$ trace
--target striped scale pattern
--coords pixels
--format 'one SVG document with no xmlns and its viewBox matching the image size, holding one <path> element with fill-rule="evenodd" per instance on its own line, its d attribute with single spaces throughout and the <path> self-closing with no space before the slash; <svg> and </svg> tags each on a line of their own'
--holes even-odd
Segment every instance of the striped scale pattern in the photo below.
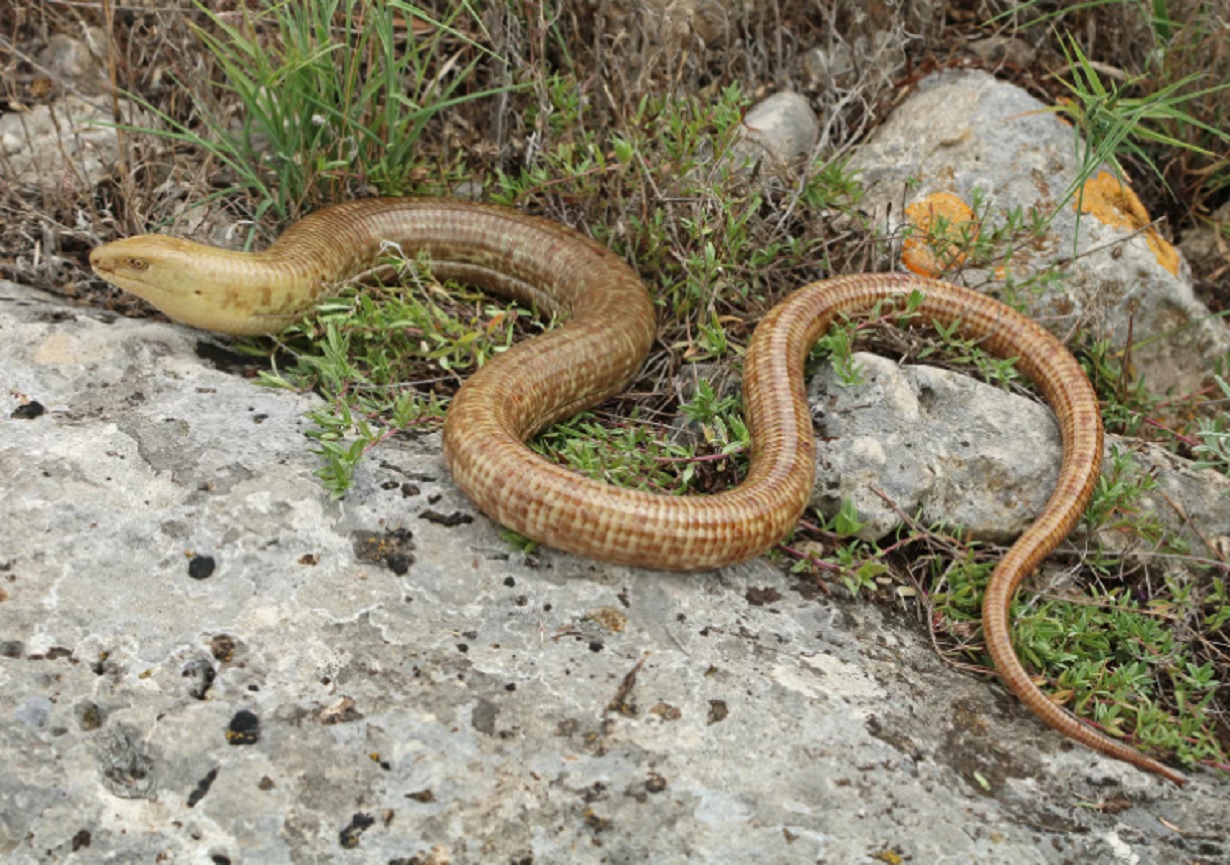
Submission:
<svg viewBox="0 0 1230 865">
<path fill-rule="evenodd" d="M 437 200 L 369 199 L 328 207 L 294 224 L 265 253 L 233 253 L 153 235 L 115 241 L 91 254 L 96 273 L 191 325 L 236 334 L 272 333 L 302 316 L 330 286 L 368 267 L 391 244 L 407 257 L 427 256 L 435 276 L 463 280 L 566 319 L 565 324 L 492 359 L 468 379 L 451 402 L 444 428 L 444 457 L 457 485 L 492 519 L 544 544 L 600 560 L 665 570 L 700 570 L 747 560 L 779 541 L 800 518 L 813 484 L 815 446 L 803 379 L 803 363 L 812 344 L 837 316 L 864 311 L 877 303 L 902 306 L 914 291 L 924 297 L 917 311 L 923 321 L 950 325 L 994 355 L 1014 358 L 1053 409 L 1062 433 L 1064 455 L 1057 485 L 1040 515 L 1006 553 L 991 576 L 983 607 L 984 634 L 1000 678 L 1047 724 L 1081 743 L 1182 784 L 1183 775 L 1078 721 L 1046 698 L 1021 666 L 1010 641 L 1009 607 L 1019 585 L 1073 528 L 1088 502 L 1100 469 L 1103 435 L 1097 399 L 1080 367 L 1058 339 L 1036 323 L 990 297 L 946 283 L 898 273 L 850 275 L 808 285 L 779 303 L 760 323 L 747 350 L 743 381 L 745 415 L 753 441 L 750 473 L 740 486 L 714 496 L 673 497 L 610 487 L 543 460 L 523 443 L 537 431 L 623 390 L 639 369 L 656 334 L 652 301 L 637 274 L 609 249 L 556 223 L 494 206 Z"/>
</svg>

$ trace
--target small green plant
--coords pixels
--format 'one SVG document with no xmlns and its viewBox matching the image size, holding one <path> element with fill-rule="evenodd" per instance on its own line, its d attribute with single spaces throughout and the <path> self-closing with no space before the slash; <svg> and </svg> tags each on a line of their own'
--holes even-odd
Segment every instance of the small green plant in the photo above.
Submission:
<svg viewBox="0 0 1230 865">
<path fill-rule="evenodd" d="M 514 304 L 495 304 L 487 296 L 455 285 L 447 295 L 427 274 L 407 267 L 405 274 L 410 284 L 408 289 L 360 287 L 320 304 L 317 318 L 288 329 L 280 339 L 292 361 L 289 366 L 260 374 L 262 384 L 301 391 L 317 390 L 328 407 L 308 413 L 323 465 L 318 473 L 333 496 L 340 497 L 349 486 L 355 468 L 368 451 L 399 430 L 437 424 L 442 420 L 448 394 L 468 373 L 511 345 L 515 331 L 542 327 L 532 313 Z"/>
<path fill-rule="evenodd" d="M 817 341 L 811 352 L 812 359 L 826 357 L 833 363 L 841 386 L 856 386 L 863 383 L 861 370 L 852 357 L 859 338 L 877 329 L 889 328 L 890 332 L 918 325 L 928 325 L 938 339 L 920 343 L 912 352 L 915 361 L 938 360 L 957 368 L 971 368 L 977 377 L 989 384 L 1004 388 L 1024 385 L 1024 378 L 1016 369 L 1016 358 L 998 358 L 980 349 L 979 340 L 960 336 L 960 320 L 947 325 L 937 322 L 923 322 L 918 311 L 925 297 L 920 291 L 914 290 L 900 309 L 894 304 L 878 303 L 865 315 L 833 324 Z"/>
<path fill-rule="evenodd" d="M 979 551 L 977 547 L 970 545 L 953 556 L 937 558 L 931 562 L 931 600 L 936 613 L 956 623 L 972 623 L 981 621 L 981 608 L 983 592 L 996 562 Z"/>
<path fill-rule="evenodd" d="M 843 498 L 836 513 L 817 527 L 803 522 L 809 533 L 818 533 L 827 539 L 825 546 L 831 550 L 823 555 L 817 551 L 815 542 L 809 541 L 807 551 L 794 548 L 787 543 L 781 548 L 796 560 L 790 565 L 791 573 L 815 575 L 827 574 L 839 579 L 851 598 L 858 598 L 863 592 L 874 593 L 880 589 L 879 581 L 891 571 L 885 560 L 885 553 L 871 544 L 858 539 L 857 535 L 863 527 L 857 508 L 851 499 Z"/>
<path fill-rule="evenodd" d="M 1128 353 L 1114 349 L 1109 339 L 1094 339 L 1080 354 L 1082 365 L 1091 383 L 1101 399 L 1104 424 L 1108 431 L 1130 436 L 1141 434 L 1145 420 L 1156 408 L 1160 400 L 1149 391 L 1143 378 L 1133 375 Z"/>
<path fill-rule="evenodd" d="M 1132 374 L 1131 353 L 1156 338 L 1135 342 L 1124 350 L 1114 350 L 1109 340 L 1099 339 L 1087 344 L 1078 357 L 1100 399 L 1104 424 L 1108 432 L 1159 442 L 1172 450 L 1194 459 L 1193 468 L 1212 468 L 1230 474 L 1226 438 L 1230 414 L 1215 410 L 1211 417 L 1201 413 L 1225 400 L 1209 399 L 1208 391 L 1204 391 L 1162 398 L 1150 391 L 1144 379 Z M 1226 379 L 1215 372 L 1213 377 L 1218 387 L 1226 388 Z M 1219 359 L 1213 363 L 1214 370 L 1222 369 L 1224 361 Z"/>
<path fill-rule="evenodd" d="M 712 423 L 738 410 L 741 401 L 733 395 L 719 396 L 707 379 L 699 379 L 697 383 L 695 392 L 692 399 L 680 405 L 680 412 L 691 422 L 704 425 Z"/>
<path fill-rule="evenodd" d="M 831 528 L 838 538 L 847 539 L 854 537 L 865 527 L 860 519 L 857 507 L 850 498 L 843 498 L 839 506 L 838 512 L 833 517 Z"/>
<path fill-rule="evenodd" d="M 1003 388 L 1024 383 L 1024 378 L 1016 369 L 1017 357 L 1001 358 L 989 354 L 980 348 L 978 340 L 962 337 L 959 332 L 960 322 L 954 322 L 948 326 L 936 323 L 934 327 L 940 339 L 940 346 L 923 346 L 917 359 L 922 360 L 937 354 L 954 365 L 972 367 L 980 378 L 989 384 Z"/>
<path fill-rule="evenodd" d="M 1166 532 L 1157 515 L 1139 508 L 1138 502 L 1144 494 L 1154 489 L 1156 485 L 1155 479 L 1139 467 L 1130 451 L 1112 445 L 1109 460 L 1098 477 L 1092 498 L 1083 515 L 1084 522 L 1091 529 L 1123 530 L 1152 543 L 1158 543 Z"/>
<path fill-rule="evenodd" d="M 857 598 L 863 590 L 873 593 L 878 588 L 877 578 L 889 572 L 888 566 L 874 558 L 869 558 L 859 543 L 853 542 L 836 548 L 837 563 L 840 569 L 842 583 L 852 598 Z"/>
<path fill-rule="evenodd" d="M 1199 469 L 1210 468 L 1230 476 L 1230 413 L 1222 412 L 1215 419 L 1200 418 L 1196 435 L 1200 442 L 1191 449 L 1197 458 L 1192 467 Z M 1220 375 L 1214 375 L 1215 380 L 1225 397 L 1225 401 L 1230 401 L 1230 383 Z"/>
<path fill-rule="evenodd" d="M 673 441 L 662 438 L 659 430 L 633 417 L 627 422 L 603 423 L 591 412 L 584 412 L 545 431 L 530 446 L 540 454 L 594 479 L 617 486 L 667 494 L 695 493 L 693 486 L 702 468 L 710 475 L 713 471 L 732 472 L 736 478 L 746 472 L 746 454 L 750 449 L 750 437 L 740 413 L 740 401 L 734 397 L 718 397 L 710 384 L 702 379 L 692 400 L 681 404 L 680 413 L 699 428 L 700 437 Z"/>
<path fill-rule="evenodd" d="M 641 423 L 622 423 L 610 426 L 600 423 L 592 412 L 584 412 L 568 420 L 556 424 L 537 438 L 532 445 L 537 452 L 590 478 L 617 486 L 652 492 L 678 494 L 686 491 L 695 471 L 694 452 L 690 447 L 657 438 Z"/>
<path fill-rule="evenodd" d="M 1225 758 L 1218 742 L 1216 708 L 1213 702 L 1219 685 L 1208 662 L 1195 662 L 1189 647 L 1178 642 L 1169 624 L 1169 601 L 1160 600 L 1146 609 L 1116 588 L 1093 597 L 1076 596 L 1029 598 L 1026 594 L 1014 601 L 1011 612 L 1014 646 L 1023 663 L 1045 679 L 1051 698 L 1102 727 L 1109 735 L 1131 739 L 1134 744 L 1174 754 L 1184 763 Z M 989 666 L 984 645 L 965 636 L 980 618 L 983 592 L 997 559 L 969 550 L 962 557 L 934 559 L 930 602 L 942 629 L 958 642 L 964 654 Z M 1222 597 L 1207 606 L 1230 621 L 1230 610 L 1225 609 L 1223 585 Z M 1176 694 L 1172 708 L 1163 707 L 1154 695 L 1169 690 Z"/>
<path fill-rule="evenodd" d="M 862 368 L 853 358 L 855 344 L 858 328 L 856 322 L 845 321 L 832 324 L 811 349 L 811 359 L 828 358 L 833 365 L 840 384 L 846 387 L 855 387 L 864 383 Z"/>
</svg>

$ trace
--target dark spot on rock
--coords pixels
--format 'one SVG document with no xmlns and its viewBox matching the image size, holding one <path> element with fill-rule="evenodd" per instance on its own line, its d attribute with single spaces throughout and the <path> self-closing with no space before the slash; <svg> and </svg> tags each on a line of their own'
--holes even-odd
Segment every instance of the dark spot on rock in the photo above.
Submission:
<svg viewBox="0 0 1230 865">
<path fill-rule="evenodd" d="M 212 664 L 204 658 L 198 658 L 186 664 L 180 676 L 192 680 L 188 692 L 190 696 L 198 700 L 204 700 L 216 677 L 216 672 Z"/>
<path fill-rule="evenodd" d="M 269 776 L 263 776 L 258 783 L 258 788 L 262 791 L 268 791 L 273 789 L 276 787 L 276 783 Z"/>
<path fill-rule="evenodd" d="M 424 804 L 434 802 L 435 798 L 433 792 L 429 789 L 425 789 L 420 791 L 406 794 L 405 797 Z"/>
<path fill-rule="evenodd" d="M 752 587 L 747 590 L 745 597 L 749 604 L 759 607 L 779 601 L 782 597 L 778 591 L 772 587 L 758 588 Z"/>
<path fill-rule="evenodd" d="M 301 556 L 297 561 L 298 564 L 305 566 L 313 566 L 318 565 L 321 557 L 317 554 L 309 553 Z"/>
<path fill-rule="evenodd" d="M 252 420 L 255 424 L 260 424 L 267 419 L 268 419 L 269 415 L 265 413 L 261 413 L 253 415 Z"/>
<path fill-rule="evenodd" d="M 407 482 L 402 484 L 400 488 L 404 498 L 406 498 L 418 496 L 421 492 L 420 486 Z"/>
<path fill-rule="evenodd" d="M 490 736 L 495 734 L 496 728 L 496 722 L 500 709 L 493 703 L 487 700 L 480 700 L 473 710 L 471 722 L 473 727 L 480 732 Z"/>
<path fill-rule="evenodd" d="M 516 583 L 515 578 L 511 576 L 505 578 L 503 582 L 505 586 L 510 588 L 515 587 Z"/>
<path fill-rule="evenodd" d="M 79 727 L 84 731 L 92 731 L 101 727 L 104 721 L 104 717 L 102 711 L 98 705 L 91 701 L 85 701 L 75 706 L 74 711 Z"/>
<path fill-rule="evenodd" d="M 505 685 L 505 690 L 509 692 L 515 692 L 517 687 L 515 683 L 509 683 Z"/>
<path fill-rule="evenodd" d="M 1206 840 L 1197 845 L 1196 852 L 1210 861 L 1214 861 L 1226 852 L 1225 848 L 1220 844 L 1214 841 L 1208 841 Z"/>
<path fill-rule="evenodd" d="M 65 322 L 75 322 L 78 318 L 68 310 L 49 310 L 36 312 L 35 319 L 41 323 L 48 323 L 53 324 Z M 113 323 L 113 317 L 107 316 L 103 312 L 96 316 L 97 320 L 102 321 L 104 317 L 110 319 L 102 323 Z M 23 302 L 20 306 L 26 306 Z"/>
<path fill-rule="evenodd" d="M 893 718 L 886 724 L 877 714 L 872 714 L 867 717 L 865 728 L 870 735 L 885 742 L 904 755 L 908 755 L 913 759 L 921 759 L 925 756 L 915 741 L 906 733 L 899 729 Z"/>
<path fill-rule="evenodd" d="M 214 658 L 220 662 L 227 663 L 233 659 L 236 648 L 236 644 L 234 638 L 225 634 L 220 634 L 213 637 L 210 641 L 210 651 Z"/>
<path fill-rule="evenodd" d="M 187 807 L 192 808 L 206 795 L 217 777 L 219 769 L 215 767 L 211 770 L 199 781 L 194 789 L 189 795 L 187 801 Z"/>
<path fill-rule="evenodd" d="M 609 800 L 608 789 L 608 785 L 602 781 L 597 781 L 580 791 L 582 800 L 587 803 L 591 803 L 605 801 Z"/>
<path fill-rule="evenodd" d="M 250 356 L 231 350 L 224 342 L 201 339 L 196 344 L 195 353 L 201 359 L 209 362 L 212 366 L 220 371 L 240 375 L 246 377 L 254 377 L 262 365 Z"/>
<path fill-rule="evenodd" d="M 346 849 L 354 849 L 359 846 L 361 835 L 377 821 L 370 814 L 360 813 L 353 814 L 350 824 L 339 833 L 339 840 L 342 847 Z"/>
<path fill-rule="evenodd" d="M 599 816 L 592 808 L 587 808 L 584 813 L 585 822 L 588 827 L 595 832 L 602 832 L 609 828 L 611 823 L 610 819 Z"/>
<path fill-rule="evenodd" d="M 977 784 L 969 783 L 969 789 L 984 797 L 997 797 L 1011 778 L 1037 778 L 1046 774 L 1039 755 L 1027 749 L 986 747 L 993 728 L 983 703 L 973 699 L 956 699 L 951 704 L 950 724 L 943 732 L 943 743 L 932 752 L 925 752 L 908 737 L 896 730 L 914 726 L 908 718 L 886 713 L 878 728 L 869 732 L 917 761 L 928 757 L 953 769 L 958 777 L 968 779 L 980 776 L 982 780 Z M 1051 830 L 1067 833 L 1071 828 Z M 901 745 L 893 740 L 900 739 Z"/>
<path fill-rule="evenodd" d="M 216 561 L 212 556 L 198 555 L 193 557 L 189 560 L 188 569 L 188 575 L 193 579 L 200 580 L 205 579 L 211 576 L 216 568 Z"/>
<path fill-rule="evenodd" d="M 591 652 L 599 652 L 603 650 L 605 645 L 600 641 L 595 640 L 589 642 L 588 647 Z"/>
<path fill-rule="evenodd" d="M 13 659 L 20 659 L 23 655 L 25 650 L 24 643 L 18 640 L 9 640 L 0 642 L 0 656 L 7 657 Z"/>
<path fill-rule="evenodd" d="M 226 737 L 229 744 L 237 746 L 255 744 L 260 739 L 260 722 L 258 716 L 249 710 L 240 710 L 232 718 L 226 732 Z"/>
<path fill-rule="evenodd" d="M 528 604 L 528 600 L 527 596 L 523 595 L 518 595 L 514 600 L 514 604 L 519 607 L 523 607 Z"/>
<path fill-rule="evenodd" d="M 645 789 L 650 793 L 659 793 L 665 790 L 667 786 L 667 782 L 664 777 L 655 772 L 651 772 L 645 784 Z"/>
<path fill-rule="evenodd" d="M 17 407 L 10 415 L 13 419 L 24 420 L 30 420 L 38 418 L 46 412 L 45 407 L 37 401 L 32 400 Z"/>
<path fill-rule="evenodd" d="M 232 865 L 232 859 L 224 854 L 211 854 L 210 857 L 212 865 Z"/>
<path fill-rule="evenodd" d="M 436 477 L 429 473 L 410 471 L 405 470 L 399 466 L 389 461 L 385 460 L 379 463 L 380 468 L 396 473 L 412 481 L 425 482 L 430 483 L 435 481 Z"/>
<path fill-rule="evenodd" d="M 399 488 L 401 484 L 397 481 L 393 480 L 391 481 L 387 481 L 380 484 L 380 488 L 387 491 L 390 490 L 394 490 Z"/>
<path fill-rule="evenodd" d="M 668 721 L 672 721 L 679 720 L 682 716 L 682 712 L 679 708 L 664 702 L 659 702 L 649 709 L 649 713 Z"/>
<path fill-rule="evenodd" d="M 352 548 L 356 557 L 360 561 L 381 564 L 399 576 L 404 575 L 416 561 L 412 552 L 415 548 L 413 541 L 413 534 L 409 529 L 401 528 L 380 533 L 367 531 L 357 531 L 352 533 Z"/>
<path fill-rule="evenodd" d="M 439 492 L 430 494 L 427 499 L 428 503 L 433 505 L 440 501 L 443 495 Z"/>
<path fill-rule="evenodd" d="M 433 509 L 429 509 L 419 513 L 419 518 L 425 520 L 447 527 L 454 527 L 458 525 L 468 524 L 474 522 L 474 517 L 470 514 L 459 511 L 454 511 L 448 514 L 443 514 L 438 512 Z"/>
<path fill-rule="evenodd" d="M 461 653 L 467 653 L 469 648 L 467 644 L 463 643 L 458 643 L 457 648 Z"/>
<path fill-rule="evenodd" d="M 71 848 L 74 853 L 82 849 L 90 846 L 92 838 L 91 833 L 87 829 L 83 829 L 75 833 L 71 840 Z"/>
<path fill-rule="evenodd" d="M 707 724 L 714 724 L 725 720 L 729 714 L 729 710 L 724 700 L 709 700 L 710 708 L 708 715 Z"/>
<path fill-rule="evenodd" d="M 96 660 L 90 663 L 90 670 L 96 675 L 101 676 L 109 672 L 114 672 L 116 668 L 114 664 L 109 662 L 109 651 L 100 652 Z"/>
</svg>

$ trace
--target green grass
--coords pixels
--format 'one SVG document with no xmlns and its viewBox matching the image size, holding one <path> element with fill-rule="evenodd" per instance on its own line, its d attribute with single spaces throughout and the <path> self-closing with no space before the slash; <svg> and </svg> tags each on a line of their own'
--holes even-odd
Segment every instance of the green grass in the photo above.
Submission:
<svg viewBox="0 0 1230 865">
<path fill-rule="evenodd" d="M 514 85 L 472 88 L 471 76 L 482 61 L 501 60 L 455 25 L 482 33 L 482 18 L 468 2 L 454 2 L 448 15 L 438 19 L 419 6 L 397 0 L 324 0 L 310 3 L 278 2 L 259 14 L 242 5 L 239 21 L 198 4 L 206 23 L 192 28 L 216 64 L 219 76 L 211 85 L 194 80 L 180 81 L 193 103 L 209 107 L 182 119 L 136 94 L 131 95 L 162 124 L 152 129 L 125 127 L 131 131 L 147 131 L 197 149 L 226 170 L 231 183 L 194 203 L 198 208 L 219 199 L 247 197 L 255 219 L 286 223 L 318 205 L 347 197 L 364 186 L 395 196 L 416 190 L 424 163 L 418 144 L 428 124 L 444 111 L 518 88 Z M 243 107 L 233 115 L 217 102 L 216 85 L 227 101 Z M 422 25 L 422 32 L 404 32 L 399 22 Z"/>
<path fill-rule="evenodd" d="M 405 288 L 355 287 L 345 294 L 321 304 L 317 316 L 284 332 L 279 341 L 282 356 L 291 360 L 284 368 L 275 367 L 258 378 L 262 384 L 304 392 L 317 391 L 325 400 L 326 408 L 310 412 L 311 435 L 323 460 L 319 476 L 334 497 L 343 497 L 363 456 L 398 430 L 439 426 L 449 397 L 466 375 L 490 357 L 511 347 L 516 332 L 539 331 L 544 325 L 531 311 L 510 303 L 500 303 L 479 292 L 459 286 L 444 287 L 430 279 L 429 268 L 419 264 Z"/>
<path fill-rule="evenodd" d="M 1156 147 L 1164 147 L 1170 152 L 1187 150 L 1206 157 L 1217 157 L 1214 152 L 1190 140 L 1183 140 L 1168 132 L 1167 126 L 1177 124 L 1205 133 L 1210 147 L 1230 144 L 1230 133 L 1204 122 L 1185 110 L 1184 106 L 1230 87 L 1230 82 L 1219 82 L 1206 87 L 1195 86 L 1208 77 L 1202 73 L 1194 73 L 1155 87 L 1144 96 L 1131 96 L 1133 90 L 1150 79 L 1148 71 L 1122 82 L 1103 79 L 1073 36 L 1069 36 L 1062 44 L 1071 75 L 1071 80 L 1062 79 L 1072 98 L 1055 106 L 1053 110 L 1068 118 L 1082 134 L 1076 139 L 1080 166 L 1076 178 L 1066 192 L 1057 209 L 1075 197 L 1080 202 L 1083 184 L 1104 166 L 1110 166 L 1121 180 L 1127 177 L 1121 159 L 1129 156 L 1148 169 L 1165 185 L 1165 176 L 1150 156 Z"/>
<path fill-rule="evenodd" d="M 1019 657 L 1049 695 L 1070 710 L 1095 722 L 1111 735 L 1174 757 L 1187 766 L 1199 761 L 1225 765 L 1226 755 L 1215 699 L 1219 686 L 1212 662 L 1197 655 L 1196 647 L 1177 640 L 1175 625 L 1193 613 L 1204 627 L 1230 620 L 1230 607 L 1223 582 L 1218 580 L 1216 595 L 1180 610 L 1174 586 L 1143 602 L 1110 583 L 1087 593 L 1066 592 L 1058 596 L 1021 593 L 1012 605 L 1013 643 Z M 939 621 L 935 626 L 955 659 L 990 667 L 990 657 L 972 625 L 980 619 L 982 595 L 997 557 L 975 546 L 962 558 L 936 557 L 932 564 L 929 603 Z"/>
<path fill-rule="evenodd" d="M 1120 179 L 1126 179 L 1125 159 L 1151 173 L 1163 187 L 1170 188 L 1162 163 L 1180 158 L 1184 153 L 1197 155 L 1204 166 L 1189 192 L 1197 203 L 1230 186 L 1230 164 L 1224 156 L 1230 139 L 1230 103 L 1223 95 L 1230 83 L 1209 74 L 1209 63 L 1217 59 L 1216 42 L 1224 40 L 1224 25 L 1218 17 L 1216 4 L 1208 3 L 1174 14 L 1179 4 L 1171 0 L 1153 0 L 1148 4 L 1126 0 L 1094 0 L 1082 3 L 1062 4 L 1056 9 L 1036 15 L 1025 26 L 1035 29 L 1046 24 L 1067 64 L 1067 76 L 1058 78 L 1069 97 L 1048 108 L 1069 120 L 1080 134 L 1074 141 L 1080 166 L 1075 179 L 1055 207 L 1052 215 L 1081 193 L 1084 182 L 1108 165 Z M 1106 65 L 1095 64 L 1075 34 L 1081 14 L 1100 7 L 1123 8 L 1125 21 L 1142 12 L 1152 44 L 1123 44 L 1124 54 L 1141 53 L 1139 68 L 1113 76 L 1104 72 Z M 995 21 L 1026 15 L 1041 5 L 1032 0 L 1002 13 Z"/>
</svg>

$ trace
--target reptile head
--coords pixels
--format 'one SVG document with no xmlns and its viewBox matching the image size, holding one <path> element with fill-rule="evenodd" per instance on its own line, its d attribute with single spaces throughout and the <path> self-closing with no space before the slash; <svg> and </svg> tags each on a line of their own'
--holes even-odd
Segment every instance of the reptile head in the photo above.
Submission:
<svg viewBox="0 0 1230 865">
<path fill-rule="evenodd" d="M 253 311 L 245 300 L 251 294 L 242 290 L 242 273 L 236 262 L 246 254 L 219 249 L 164 235 L 142 235 L 112 242 L 91 251 L 90 263 L 94 273 L 106 281 L 146 300 L 173 319 L 199 328 L 234 334 L 268 333 L 280 328 L 264 326 L 253 316 Z"/>
</svg>

